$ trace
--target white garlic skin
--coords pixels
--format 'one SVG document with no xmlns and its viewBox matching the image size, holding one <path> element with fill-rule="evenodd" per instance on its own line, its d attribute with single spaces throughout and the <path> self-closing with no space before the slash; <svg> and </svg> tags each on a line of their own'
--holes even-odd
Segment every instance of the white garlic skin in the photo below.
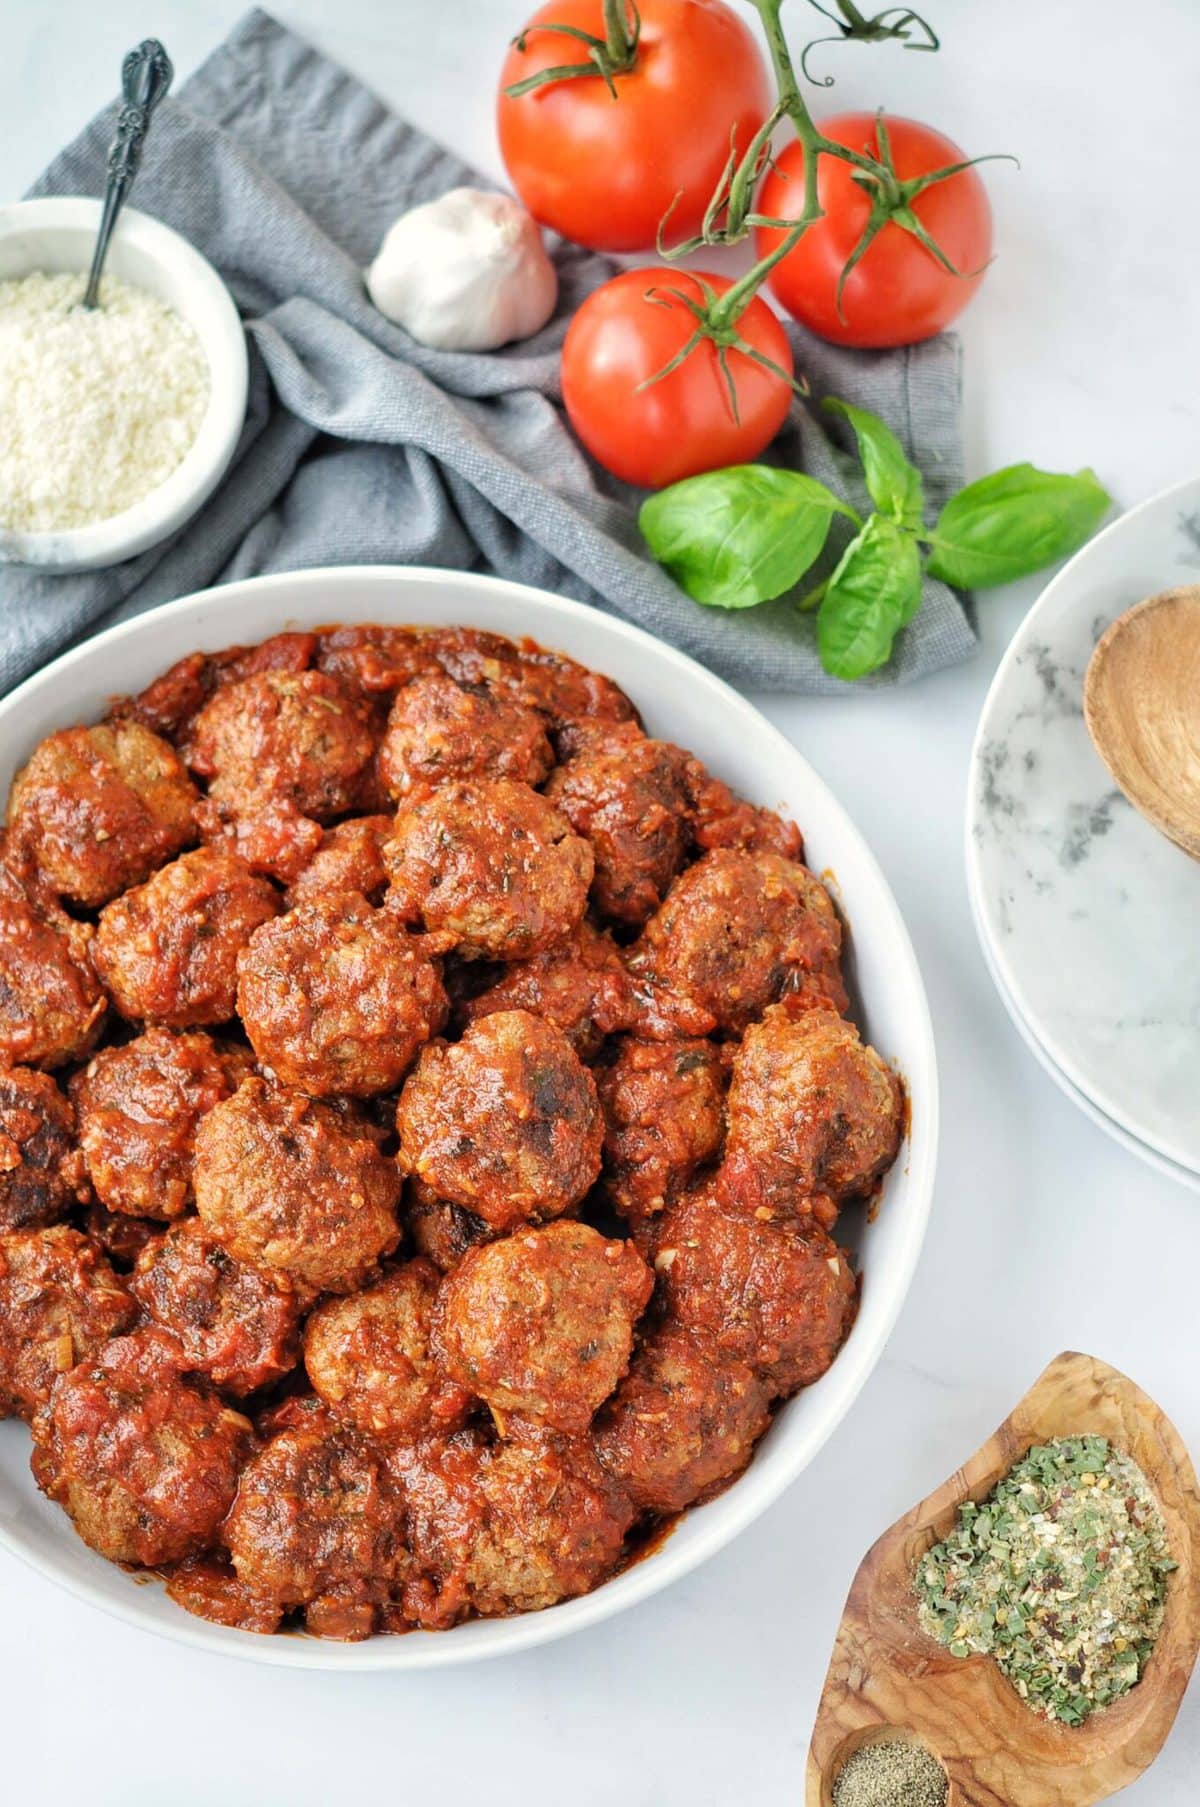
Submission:
<svg viewBox="0 0 1200 1807">
<path fill-rule="evenodd" d="M 557 276 L 532 215 L 519 202 L 505 195 L 462 187 L 400 215 L 388 231 L 364 279 L 371 299 L 377 309 L 429 348 L 456 351 L 488 351 L 536 333 L 552 315 L 557 299 Z"/>
</svg>

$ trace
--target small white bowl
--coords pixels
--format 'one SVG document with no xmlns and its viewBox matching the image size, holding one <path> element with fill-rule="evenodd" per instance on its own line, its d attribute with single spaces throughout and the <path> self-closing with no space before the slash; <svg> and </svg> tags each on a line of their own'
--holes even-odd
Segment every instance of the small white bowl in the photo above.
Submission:
<svg viewBox="0 0 1200 1807">
<path fill-rule="evenodd" d="M 850 973 L 862 1001 L 864 1033 L 906 1080 L 911 1106 L 908 1138 L 884 1184 L 878 1213 L 870 1223 L 852 1211 L 839 1223 L 839 1238 L 856 1246 L 864 1276 L 861 1308 L 853 1330 L 827 1375 L 780 1406 L 746 1473 L 717 1498 L 688 1512 L 654 1551 L 588 1595 L 518 1618 L 473 1620 L 454 1629 L 340 1644 L 307 1636 L 259 1636 L 190 1617 L 155 1583 L 140 1584 L 82 1544 L 64 1513 L 40 1495 L 29 1472 L 29 1435 L 19 1422 L 0 1423 L 0 1544 L 82 1598 L 132 1624 L 206 1651 L 287 1667 L 348 1672 L 427 1669 L 512 1654 L 598 1623 L 685 1575 L 740 1533 L 794 1482 L 847 1414 L 882 1352 L 910 1286 L 930 1211 L 937 1146 L 938 1094 L 933 1032 L 916 956 L 888 885 L 851 819 L 800 753 L 740 695 L 680 652 L 613 615 L 515 583 L 456 571 L 386 567 L 347 567 L 267 576 L 221 586 L 143 613 L 74 648 L 0 701 L 0 798 L 37 741 L 58 727 L 98 717 L 115 693 L 138 689 L 183 655 L 336 621 L 472 625 L 560 649 L 618 681 L 642 709 L 650 732 L 688 747 L 744 796 L 793 814 L 805 832 L 808 863 L 832 882 L 849 928 Z M 822 1557 L 791 1543 L 781 1522 L 775 1531 L 781 1574 Z"/>
<path fill-rule="evenodd" d="M 0 562 L 23 563 L 58 572 L 94 569 L 119 563 L 166 538 L 200 509 L 225 473 L 239 438 L 245 417 L 248 371 L 244 330 L 232 297 L 212 266 L 185 238 L 152 217 L 127 206 L 120 215 L 105 265 L 105 274 L 149 291 L 171 307 L 197 334 L 209 365 L 209 401 L 193 445 L 169 477 L 131 507 L 103 521 L 77 528 L 28 533 L 0 528 Z M 53 197 L 0 206 L 0 282 L 37 271 L 86 273 L 90 266 L 101 214 L 100 200 L 82 197 Z"/>
</svg>

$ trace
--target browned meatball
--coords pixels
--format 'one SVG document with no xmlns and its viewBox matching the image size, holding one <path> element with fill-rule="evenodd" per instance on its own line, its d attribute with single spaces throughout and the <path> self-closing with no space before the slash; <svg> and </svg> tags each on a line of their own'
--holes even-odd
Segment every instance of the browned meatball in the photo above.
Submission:
<svg viewBox="0 0 1200 1807">
<path fill-rule="evenodd" d="M 707 771 L 700 761 L 693 759 L 689 763 L 688 783 L 691 801 L 695 843 L 705 852 L 720 848 L 737 848 L 750 852 L 773 852 L 793 861 L 802 861 L 804 852 L 803 838 L 796 824 L 774 812 L 751 804 L 735 796 L 727 785 Z"/>
<path fill-rule="evenodd" d="M 39 907 L 28 890 L 4 864 L 0 862 L 0 1061 L 55 1068 L 85 1054 L 97 1038 L 107 1006 L 88 956 L 93 929 L 52 909 Z"/>
<path fill-rule="evenodd" d="M 774 1395 L 788 1395 L 818 1379 L 829 1368 L 853 1321 L 857 1302 L 856 1281 L 846 1254 L 814 1225 L 802 1232 L 795 1224 L 734 1215 L 723 1208 L 708 1185 L 686 1195 L 665 1212 L 656 1235 L 654 1261 L 666 1318 L 691 1331 L 705 1348 L 724 1359 L 744 1360 Z"/>
<path fill-rule="evenodd" d="M 48 1074 L 19 1066 L 7 1068 L 0 1065 L 0 1231 L 30 1229 L 55 1223 L 72 1205 L 89 1197 L 83 1161 L 75 1145 L 75 1119 L 71 1104 Z"/>
<path fill-rule="evenodd" d="M 121 699 L 113 713 L 136 719 L 176 744 L 185 739 L 194 719 L 218 687 L 263 672 L 299 672 L 311 665 L 317 644 L 316 636 L 307 632 L 282 632 L 250 648 L 235 646 L 214 654 L 198 652 L 185 656 L 132 699 Z"/>
<path fill-rule="evenodd" d="M 381 903 L 387 884 L 387 872 L 381 850 L 392 830 L 392 817 L 380 814 L 353 818 L 324 830 L 319 846 L 289 887 L 286 898 L 290 906 L 316 898 L 348 891 L 360 892 L 375 904 Z"/>
<path fill-rule="evenodd" d="M 17 855 L 31 858 L 50 887 L 82 905 L 95 908 L 143 879 L 195 839 L 194 812 L 196 794 L 182 761 L 170 744 L 136 721 L 119 720 L 61 731 L 42 741 L 14 781 L 8 807 L 9 830 Z"/>
<path fill-rule="evenodd" d="M 390 694 L 405 685 L 422 672 L 436 667 L 437 630 L 367 623 L 328 628 L 321 634 L 316 666 L 353 688 L 372 694 Z"/>
<path fill-rule="evenodd" d="M 392 914 L 374 909 L 360 894 L 345 893 L 299 905 L 256 931 L 239 963 L 238 1007 L 247 1035 L 262 1065 L 279 1081 L 317 1096 L 343 1094 L 364 1097 L 396 1088 L 420 1047 L 445 1023 L 447 1004 L 438 969 Z"/>
<path fill-rule="evenodd" d="M 241 1397 L 278 1380 L 295 1366 L 299 1358 L 299 1301 L 287 1278 L 235 1259 L 194 1217 L 174 1226 L 141 1251 L 129 1287 L 148 1315 L 176 1335 L 190 1368 L 206 1374 L 218 1388 Z"/>
<path fill-rule="evenodd" d="M 281 1429 L 247 1465 L 222 1534 L 240 1582 L 260 1600 L 273 1600 L 282 1608 L 306 1607 L 309 1630 L 321 1635 L 364 1637 L 374 1628 L 378 1607 L 387 1600 L 407 1568 L 401 1503 L 394 1481 L 374 1447 L 350 1428 L 337 1423 L 318 1402 L 301 1403 L 286 1429 Z"/>
<path fill-rule="evenodd" d="M 527 640 L 519 643 L 479 630 L 451 629 L 438 632 L 435 642 L 439 665 L 461 684 L 484 684 L 493 694 L 541 713 L 554 730 L 593 720 L 617 721 L 637 719 L 632 703 L 611 679 L 584 667 L 562 654 L 544 649 Z"/>
<path fill-rule="evenodd" d="M 630 980 L 619 951 L 609 935 L 599 932 L 584 921 L 570 938 L 551 950 L 527 959 L 492 968 L 489 984 L 456 999 L 455 1018 L 461 1025 L 504 1010 L 522 1009 L 551 1022 L 565 1034 L 584 1061 L 594 1058 L 606 1037 L 631 1026 L 634 1012 Z"/>
<path fill-rule="evenodd" d="M 208 781 L 208 797 L 241 813 L 251 813 L 260 803 L 286 804 L 303 816 L 326 821 L 353 808 L 375 748 L 366 705 L 348 688 L 326 673 L 308 670 L 297 672 L 263 672 L 220 688 L 193 721 L 187 752 L 189 766 Z"/>
<path fill-rule="evenodd" d="M 210 1547 L 237 1491 L 239 1474 L 254 1445 L 253 1429 L 243 1416 L 224 1405 L 208 1383 L 186 1373 L 184 1356 L 174 1338 L 154 1327 L 115 1339 L 59 1379 L 49 1405 L 34 1419 L 34 1476 L 42 1490 L 66 1509 L 82 1539 L 109 1560 L 152 1567 L 177 1561 Z"/>
<path fill-rule="evenodd" d="M 716 1157 L 723 1141 L 725 1069 L 720 1052 L 713 1043 L 696 1039 L 657 1043 L 630 1037 L 622 1040 L 611 1063 L 595 1073 L 606 1122 L 604 1150 L 604 1187 L 616 1211 L 635 1225 L 662 1211 L 667 1201 L 688 1183 L 697 1169 Z"/>
<path fill-rule="evenodd" d="M 253 1077 L 203 1119 L 196 1137 L 195 1188 L 198 1209 L 207 1229 L 240 1260 L 278 1270 L 312 1291 L 349 1292 L 355 1290 L 400 1240 L 395 1211 L 401 1181 L 394 1163 L 381 1154 L 369 1121 L 357 1107 L 314 1100 Z"/>
<path fill-rule="evenodd" d="M 469 1249 L 496 1239 L 502 1232 L 492 1228 L 475 1215 L 456 1205 L 441 1201 L 417 1183 L 410 1188 L 407 1218 L 409 1232 L 414 1248 L 443 1273 L 449 1272 Z"/>
<path fill-rule="evenodd" d="M 279 1628 L 286 1609 L 279 1601 L 258 1594 L 241 1582 L 228 1559 L 219 1554 L 192 1556 L 175 1567 L 167 1576 L 166 1593 L 175 1603 L 190 1613 L 213 1623 L 260 1634 L 271 1634 Z"/>
<path fill-rule="evenodd" d="M 348 1298 L 326 1300 L 308 1318 L 304 1342 L 305 1364 L 315 1391 L 337 1414 L 365 1432 L 413 1438 L 428 1434 L 450 1435 L 465 1422 L 472 1405 L 471 1395 L 443 1370 L 430 1345 L 430 1326 L 441 1277 L 432 1263 L 419 1257 L 396 1268 L 372 1287 Z"/>
<path fill-rule="evenodd" d="M 603 1408 L 596 1423 L 594 1441 L 600 1461 L 621 1484 L 639 1510 L 656 1514 L 674 1513 L 721 1490 L 743 1471 L 770 1420 L 767 1390 L 745 1363 L 727 1358 L 716 1362 L 695 1338 L 676 1326 L 660 1328 L 644 1343 L 612 1399 Z"/>
<path fill-rule="evenodd" d="M 462 957 L 507 960 L 528 958 L 564 940 L 582 919 L 593 869 L 592 853 L 559 812 L 528 786 L 507 780 L 455 780 L 428 794 L 417 796 L 397 813 L 392 837 L 384 849 L 391 882 L 387 903 L 405 920 L 446 935 Z"/>
<path fill-rule="evenodd" d="M 678 878 L 659 912 L 649 921 L 629 963 L 642 989 L 650 1027 L 660 1033 L 741 1033 L 771 1004 L 815 976 L 835 1009 L 846 1006 L 839 968 L 842 929 L 827 890 L 806 868 L 775 854 L 720 850 L 705 855 Z"/>
<path fill-rule="evenodd" d="M 735 1057 L 729 1100 L 729 1137 L 721 1184 L 728 1200 L 749 1211 L 802 1205 L 809 1194 L 827 1194 L 838 1200 L 863 1192 L 894 1162 L 901 1136 L 902 1096 L 899 1081 L 873 1049 L 863 1044 L 855 1026 L 827 1010 L 808 1010 L 793 1018 L 785 1006 L 776 1006 L 748 1030 Z"/>
<path fill-rule="evenodd" d="M 13 1414 L 26 1417 L 45 1404 L 58 1377 L 93 1354 L 106 1340 L 127 1330 L 137 1317 L 137 1306 L 109 1264 L 89 1239 L 63 1224 L 46 1229 L 18 1231 L 0 1236 L 0 1416 Z"/>
<path fill-rule="evenodd" d="M 537 1610 L 594 1588 L 618 1562 L 634 1511 L 625 1493 L 599 1464 L 587 1440 L 548 1435 L 489 1446 L 476 1432 L 464 1431 L 452 1439 L 397 1447 L 392 1459 L 401 1471 L 413 1572 L 402 1593 L 406 1617 L 430 1629 L 451 1626 L 471 1611 L 490 1616 Z"/>
<path fill-rule="evenodd" d="M 495 696 L 481 686 L 464 687 L 438 671 L 420 675 L 399 691 L 392 706 L 380 752 L 380 772 L 389 795 L 398 799 L 413 789 L 429 788 L 458 777 L 506 778 L 538 786 L 553 766 L 553 752 L 540 717 L 521 705 Z"/>
<path fill-rule="evenodd" d="M 256 928 L 280 910 L 279 895 L 268 881 L 251 873 L 242 861 L 216 850 L 199 849 L 162 868 L 150 881 L 117 899 L 102 911 L 93 950 L 95 966 L 117 1009 L 126 1017 L 178 1028 L 224 1023 L 234 1015 L 238 956 Z"/>
<path fill-rule="evenodd" d="M 646 738 L 633 723 L 597 724 L 573 734 L 571 757 L 552 774 L 545 793 L 591 847 L 596 862 L 591 896 L 601 916 L 638 928 L 657 909 L 684 860 L 691 838 L 687 775 L 689 756 L 676 746 Z"/>
<path fill-rule="evenodd" d="M 501 1012 L 471 1025 L 458 1044 L 431 1043 L 424 1049 L 401 1094 L 397 1115 L 401 1168 L 419 1179 L 440 1198 L 464 1207 L 495 1228 L 504 1229 L 529 1219 L 557 1217 L 585 1195 L 599 1173 L 604 1126 L 594 1083 L 561 1031 L 524 1011 Z"/>
<path fill-rule="evenodd" d="M 525 1230 L 468 1253 L 444 1283 L 436 1308 L 434 1345 L 449 1373 L 501 1414 L 510 1412 L 563 1431 L 582 1431 L 628 1367 L 635 1326 L 653 1291 L 653 1277 L 631 1242 L 609 1241 L 582 1222 L 562 1222 Z"/>
<path fill-rule="evenodd" d="M 247 1062 L 235 1052 L 221 1050 L 208 1035 L 151 1028 L 124 1046 L 103 1048 L 73 1077 L 70 1087 L 78 1118 L 80 1145 L 97 1198 L 112 1211 L 167 1220 L 181 1216 L 192 1202 L 192 1168 L 196 1127 L 204 1113 L 233 1092 Z"/>
</svg>

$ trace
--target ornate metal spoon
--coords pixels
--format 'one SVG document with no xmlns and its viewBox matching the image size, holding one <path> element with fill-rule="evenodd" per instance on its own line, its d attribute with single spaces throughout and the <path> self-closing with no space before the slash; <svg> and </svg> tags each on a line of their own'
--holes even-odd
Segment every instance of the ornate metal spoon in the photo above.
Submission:
<svg viewBox="0 0 1200 1807">
<path fill-rule="evenodd" d="M 148 38 L 127 54 L 122 65 L 123 102 L 107 161 L 108 172 L 101 222 L 87 286 L 81 305 L 90 311 L 98 305 L 98 292 L 102 269 L 116 220 L 137 174 L 152 113 L 168 91 L 173 77 L 173 66 L 161 42 Z"/>
</svg>

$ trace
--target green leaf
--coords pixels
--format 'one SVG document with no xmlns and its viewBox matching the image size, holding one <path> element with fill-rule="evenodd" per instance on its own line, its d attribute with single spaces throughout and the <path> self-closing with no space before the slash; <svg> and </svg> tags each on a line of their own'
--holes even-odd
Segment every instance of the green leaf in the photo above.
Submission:
<svg viewBox="0 0 1200 1807">
<path fill-rule="evenodd" d="M 923 524 L 924 497 L 921 473 L 907 458 L 897 437 L 877 415 L 829 396 L 821 405 L 826 412 L 838 414 L 849 422 L 855 434 L 868 490 L 877 508 L 902 526 L 920 530 Z"/>
<path fill-rule="evenodd" d="M 886 517 L 874 514 L 847 548 L 830 579 L 817 616 L 817 642 L 822 665 L 833 676 L 848 680 L 858 679 L 886 663 L 897 631 L 915 616 L 921 601 L 920 554 L 915 540 Z"/>
<path fill-rule="evenodd" d="M 744 464 L 685 479 L 651 496 L 642 506 L 638 523 L 651 552 L 691 597 L 705 605 L 743 609 L 780 595 L 798 582 L 822 551 L 835 512 L 857 518 L 827 487 L 802 473 Z"/>
<path fill-rule="evenodd" d="M 1043 472 L 1026 463 L 1005 468 L 964 488 L 946 504 L 929 539 L 933 549 L 927 565 L 931 574 L 961 589 L 979 589 L 1000 585 L 1028 575 L 1074 552 L 1092 535 L 1107 511 L 1112 500 L 1090 468 L 1072 475 Z"/>
</svg>

